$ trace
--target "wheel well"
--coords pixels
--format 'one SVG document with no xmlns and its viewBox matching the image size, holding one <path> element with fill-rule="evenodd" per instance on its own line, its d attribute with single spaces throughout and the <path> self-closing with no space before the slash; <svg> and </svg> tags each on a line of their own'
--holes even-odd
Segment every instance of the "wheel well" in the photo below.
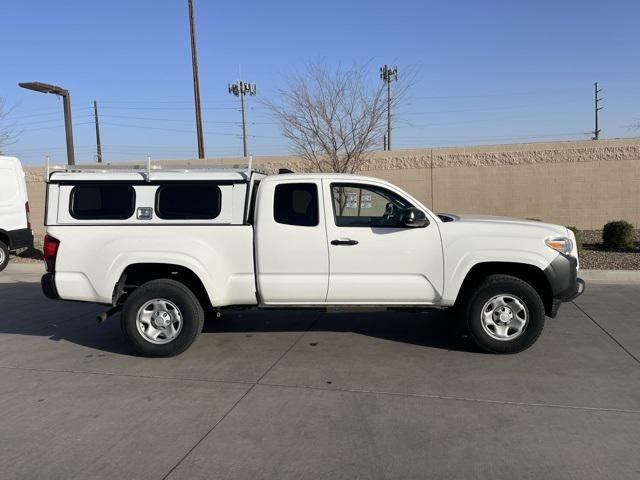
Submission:
<svg viewBox="0 0 640 480">
<path fill-rule="evenodd" d="M 143 263 L 130 265 L 124 270 L 114 289 L 112 297 L 112 302 L 114 306 L 124 303 L 129 294 L 138 287 L 149 281 L 160 279 L 169 279 L 177 281 L 183 284 L 191 290 L 205 309 L 212 306 L 207 291 L 199 277 L 191 270 L 182 266 L 171 264 Z"/>
<path fill-rule="evenodd" d="M 2 241 L 6 246 L 7 244 L 7 248 L 9 248 L 9 237 L 4 232 L 0 231 L 0 241 Z"/>
<path fill-rule="evenodd" d="M 478 285 L 485 278 L 490 275 L 499 274 L 510 275 L 519 278 L 532 286 L 539 294 L 543 302 L 546 314 L 550 315 L 552 311 L 553 295 L 549 282 L 542 270 L 534 265 L 508 262 L 487 262 L 474 265 L 465 278 L 459 292 L 457 301 L 469 295 L 474 287 Z"/>
</svg>

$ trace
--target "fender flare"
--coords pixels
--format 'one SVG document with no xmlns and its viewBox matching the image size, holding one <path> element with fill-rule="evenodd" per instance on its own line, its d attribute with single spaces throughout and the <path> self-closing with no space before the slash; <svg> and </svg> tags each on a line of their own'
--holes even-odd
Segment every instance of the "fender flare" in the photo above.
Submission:
<svg viewBox="0 0 640 480">
<path fill-rule="evenodd" d="M 114 302 L 119 298 L 118 289 L 122 289 L 121 281 L 126 270 L 132 266 L 143 264 L 166 265 L 173 265 L 181 267 L 193 273 L 199 280 L 203 286 L 207 296 L 211 305 L 217 305 L 217 299 L 213 293 L 211 277 L 201 263 L 187 254 L 172 252 L 167 252 L 160 261 L 158 257 L 158 252 L 128 252 L 125 254 L 118 255 L 113 261 L 109 269 L 108 278 L 108 284 L 115 286 L 111 297 Z"/>
</svg>

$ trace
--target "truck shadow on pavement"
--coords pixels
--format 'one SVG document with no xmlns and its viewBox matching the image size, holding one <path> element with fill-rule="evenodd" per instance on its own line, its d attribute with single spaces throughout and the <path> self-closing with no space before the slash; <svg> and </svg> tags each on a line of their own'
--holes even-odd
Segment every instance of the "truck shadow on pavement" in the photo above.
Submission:
<svg viewBox="0 0 640 480">
<path fill-rule="evenodd" d="M 255 310 L 225 309 L 219 319 L 214 313 L 207 313 L 204 328 L 199 342 L 211 335 L 241 333 L 248 335 L 273 332 L 326 332 L 349 333 L 425 347 L 451 350 L 478 351 L 460 327 L 459 322 L 445 311 L 346 311 L 322 312 L 314 310 Z M 92 304 L 49 300 L 43 297 L 38 283 L 5 283 L 0 286 L 0 342 L 5 335 L 22 335 L 46 337 L 53 341 L 64 341 L 104 352 L 127 355 L 133 354 L 121 331 L 119 314 L 114 315 L 101 324 L 96 322 L 96 315 L 107 307 Z"/>
<path fill-rule="evenodd" d="M 280 332 L 285 331 L 351 333 L 419 346 L 451 350 L 477 352 L 478 350 L 467 336 L 459 321 L 445 311 L 355 311 L 323 312 L 303 310 L 259 311 L 225 311 L 220 319 L 208 314 L 203 331 L 204 335 L 217 333 L 240 332 L 245 333 Z"/>
</svg>

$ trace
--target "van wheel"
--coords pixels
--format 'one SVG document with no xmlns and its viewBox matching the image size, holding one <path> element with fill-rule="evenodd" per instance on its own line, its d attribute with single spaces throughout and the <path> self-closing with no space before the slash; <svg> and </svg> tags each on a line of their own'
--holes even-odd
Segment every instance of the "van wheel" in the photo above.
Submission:
<svg viewBox="0 0 640 480">
<path fill-rule="evenodd" d="M 0 272 L 4 270 L 9 262 L 9 252 L 8 247 L 4 242 L 0 241 Z"/>
<path fill-rule="evenodd" d="M 530 347 L 538 338 L 543 330 L 545 319 L 544 305 L 538 293 L 532 286 L 520 279 L 509 275 L 491 275 L 470 295 L 466 310 L 466 318 L 470 334 L 477 345 L 486 352 L 503 354 L 520 352 Z"/>
<path fill-rule="evenodd" d="M 124 305 L 121 317 L 121 326 L 124 334 L 138 354 L 150 357 L 168 357 L 178 355 L 187 349 L 195 340 L 203 328 L 204 314 L 201 304 L 192 292 L 180 282 L 166 279 L 161 279 L 147 282 L 132 292 L 127 299 Z"/>
</svg>

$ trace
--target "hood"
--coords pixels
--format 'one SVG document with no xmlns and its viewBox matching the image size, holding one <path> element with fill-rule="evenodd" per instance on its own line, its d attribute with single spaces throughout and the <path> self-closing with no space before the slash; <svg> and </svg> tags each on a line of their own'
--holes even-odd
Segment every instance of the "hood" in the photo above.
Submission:
<svg viewBox="0 0 640 480">
<path fill-rule="evenodd" d="M 518 225 L 532 227 L 536 227 L 551 231 L 558 235 L 567 236 L 568 234 L 567 228 L 563 226 L 547 223 L 535 220 L 531 220 L 497 216 L 470 214 L 456 214 L 442 213 L 438 215 L 443 222 L 454 222 L 484 224 L 504 224 Z"/>
</svg>

